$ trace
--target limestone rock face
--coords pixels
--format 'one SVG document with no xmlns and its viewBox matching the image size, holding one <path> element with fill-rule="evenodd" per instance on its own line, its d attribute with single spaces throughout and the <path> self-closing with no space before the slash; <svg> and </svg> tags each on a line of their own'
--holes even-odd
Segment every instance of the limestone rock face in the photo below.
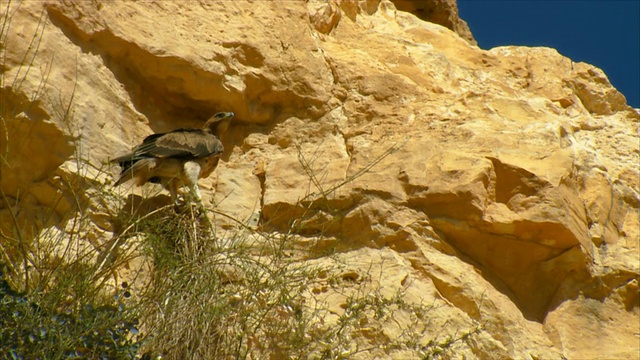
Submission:
<svg viewBox="0 0 640 360">
<path fill-rule="evenodd" d="M 415 15 L 420 19 L 446 27 L 457 33 L 471 44 L 476 45 L 477 44 L 466 22 L 458 16 L 457 2 L 453 0 L 434 0 L 430 1 L 412 0 L 392 0 L 397 9 L 401 11 L 406 11 Z"/>
<path fill-rule="evenodd" d="M 243 222 L 258 222 L 263 232 L 292 232 L 303 239 L 330 239 L 340 259 L 352 265 L 352 271 L 382 273 L 371 285 L 389 293 L 402 289 L 409 302 L 442 304 L 432 315 L 433 324 L 467 324 L 472 320 L 484 324 L 483 332 L 474 340 L 460 345 L 457 351 L 468 358 L 633 358 L 638 356 L 640 171 L 639 114 L 609 82 L 601 69 L 563 57 L 555 49 L 511 46 L 484 50 L 477 47 L 451 1 L 416 2 L 408 1 L 311 1 L 137 2 L 27 1 L 14 9 L 12 30 L 2 47 L 7 59 L 3 64 L 0 185 L 5 197 L 0 206 L 0 232 L 9 237 L 13 219 L 32 227 L 32 232 L 66 222 L 79 207 L 95 208 L 90 191 L 114 182 L 108 160 L 127 151 L 148 134 L 184 127 L 198 127 L 215 111 L 234 111 L 237 117 L 223 143 L 226 150 L 214 175 L 200 182 L 206 205 Z M 323 250 L 308 255 L 310 262 L 333 262 L 336 257 L 325 257 Z M 96 212 L 94 225 L 107 236 L 111 230 Z M 214 218 L 218 226 L 233 230 L 235 223 L 222 216 Z M 46 209 L 55 209 L 56 218 L 35 222 Z M 70 183 L 81 190 L 82 204 L 73 200 Z M 34 58 L 28 72 L 20 65 L 25 53 Z M 94 166 L 78 172 L 77 155 Z M 429 23 L 401 9 L 426 12 Z M 38 35 L 37 54 L 29 46 L 32 34 Z M 374 351 L 362 357 L 395 355 Z M 327 305 L 339 311 L 341 298 Z M 357 340 L 375 344 L 377 338 Z"/>
</svg>

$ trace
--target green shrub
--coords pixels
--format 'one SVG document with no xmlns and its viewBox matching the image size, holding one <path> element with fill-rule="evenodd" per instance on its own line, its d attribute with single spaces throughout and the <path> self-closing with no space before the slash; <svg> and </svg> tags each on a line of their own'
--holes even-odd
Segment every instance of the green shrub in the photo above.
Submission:
<svg viewBox="0 0 640 360">
<path fill-rule="evenodd" d="M 0 354 L 9 359 L 54 359 L 71 358 L 94 359 L 134 359 L 142 343 L 138 328 L 138 321 L 133 314 L 129 312 L 121 298 L 128 296 L 128 291 L 124 289 L 110 301 L 82 304 L 60 304 L 60 298 L 54 299 L 47 293 L 20 294 L 12 290 L 6 280 L 0 279 Z"/>
</svg>

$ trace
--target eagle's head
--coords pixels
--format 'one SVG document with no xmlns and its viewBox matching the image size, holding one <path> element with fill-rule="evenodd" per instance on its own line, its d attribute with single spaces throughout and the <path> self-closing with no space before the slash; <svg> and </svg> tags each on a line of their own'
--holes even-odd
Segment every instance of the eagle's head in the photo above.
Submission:
<svg viewBox="0 0 640 360">
<path fill-rule="evenodd" d="M 220 138 L 227 132 L 229 125 L 230 121 L 234 116 L 234 112 L 219 112 L 212 116 L 205 124 L 203 128 L 204 130 L 213 134 Z"/>
</svg>

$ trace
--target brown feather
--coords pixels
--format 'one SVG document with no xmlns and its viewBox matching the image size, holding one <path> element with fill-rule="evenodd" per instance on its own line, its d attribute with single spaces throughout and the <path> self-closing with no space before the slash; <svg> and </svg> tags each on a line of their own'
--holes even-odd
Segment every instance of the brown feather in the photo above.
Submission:
<svg viewBox="0 0 640 360">
<path fill-rule="evenodd" d="M 158 138 L 155 142 L 155 146 L 147 151 L 148 154 L 159 157 L 187 157 L 198 158 L 221 154 L 224 150 L 222 143 L 215 135 L 199 130 L 197 132 L 193 131 L 188 132 L 184 131 L 168 133 L 163 136 Z"/>
<path fill-rule="evenodd" d="M 190 187 L 199 198 L 199 191 L 197 187 L 197 179 L 207 177 L 213 172 L 217 165 L 224 148 L 220 138 L 226 131 L 233 113 L 218 113 L 208 120 L 202 129 L 179 129 L 166 133 L 153 134 L 146 137 L 141 144 L 135 147 L 131 153 L 116 158 L 111 161 L 117 163 L 122 167 L 122 172 L 114 187 L 134 178 L 136 185 L 140 186 L 149 181 L 161 183 L 170 190 L 175 202 L 177 195 L 178 181 Z"/>
</svg>

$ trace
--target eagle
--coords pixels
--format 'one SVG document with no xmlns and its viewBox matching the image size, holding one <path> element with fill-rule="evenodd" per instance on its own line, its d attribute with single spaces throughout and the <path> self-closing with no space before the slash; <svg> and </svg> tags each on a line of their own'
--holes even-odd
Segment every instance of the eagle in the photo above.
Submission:
<svg viewBox="0 0 640 360">
<path fill-rule="evenodd" d="M 197 184 L 198 179 L 208 177 L 218 165 L 219 158 L 224 150 L 221 138 L 227 130 L 230 121 L 234 116 L 234 112 L 219 112 L 206 121 L 202 129 L 182 128 L 168 132 L 149 135 L 128 154 L 113 159 L 111 163 L 118 163 L 122 170 L 119 178 L 113 186 L 117 186 L 129 180 L 134 180 L 138 187 L 148 182 L 161 184 L 170 191 L 173 204 L 178 206 L 178 189 L 183 186 L 187 186 L 191 194 L 202 208 L 201 194 Z"/>
</svg>

